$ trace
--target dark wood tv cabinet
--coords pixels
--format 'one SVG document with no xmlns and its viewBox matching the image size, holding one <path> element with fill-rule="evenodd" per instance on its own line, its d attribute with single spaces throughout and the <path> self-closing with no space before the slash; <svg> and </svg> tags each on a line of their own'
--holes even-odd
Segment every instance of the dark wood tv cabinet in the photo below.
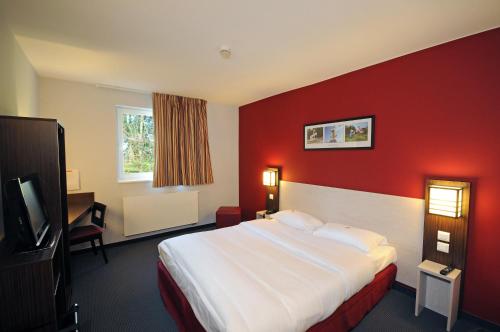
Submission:
<svg viewBox="0 0 500 332">
<path fill-rule="evenodd" d="M 51 232 L 46 248 L 31 251 L 18 253 L 4 254 L 0 258 L 0 292 L 1 296 L 0 307 L 1 318 L 0 323 L 0 331 L 21 331 L 25 330 L 48 331 L 56 331 L 58 318 L 63 316 L 67 309 L 65 289 L 66 277 L 64 270 L 62 232 L 61 228 Z M 8 316 L 3 314 L 8 312 Z"/>
<path fill-rule="evenodd" d="M 0 189 L 10 179 L 37 174 L 40 181 L 40 188 L 46 208 L 51 231 L 47 248 L 31 252 L 15 253 L 6 245 L 6 239 L 13 239 L 12 218 L 8 212 L 7 202 L 3 198 L 3 211 L 0 211 L 0 221 L 4 223 L 5 240 L 0 241 L 0 331 L 56 331 L 67 325 L 57 323 L 71 308 L 71 270 L 69 256 L 68 221 L 65 149 L 65 130 L 55 119 L 0 116 Z"/>
</svg>

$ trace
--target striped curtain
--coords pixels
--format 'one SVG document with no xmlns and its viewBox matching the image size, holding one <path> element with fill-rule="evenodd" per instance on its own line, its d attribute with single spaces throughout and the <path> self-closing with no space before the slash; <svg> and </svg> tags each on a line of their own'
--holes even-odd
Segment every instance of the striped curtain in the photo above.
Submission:
<svg viewBox="0 0 500 332">
<path fill-rule="evenodd" d="M 211 163 L 208 140 L 206 105 L 205 100 L 155 93 L 153 93 L 153 112 L 155 136 L 155 163 L 153 181 L 153 187 L 209 184 L 214 182 Z"/>
</svg>

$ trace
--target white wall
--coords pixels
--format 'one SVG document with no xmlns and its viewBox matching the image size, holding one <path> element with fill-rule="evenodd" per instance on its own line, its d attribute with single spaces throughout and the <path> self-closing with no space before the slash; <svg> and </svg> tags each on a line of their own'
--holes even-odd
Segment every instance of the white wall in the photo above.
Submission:
<svg viewBox="0 0 500 332">
<path fill-rule="evenodd" d="M 8 27 L 0 16 L 0 114 L 7 115 L 29 116 L 33 117 L 38 115 L 38 76 Z"/>
<path fill-rule="evenodd" d="M 115 105 L 124 105 L 140 107 L 151 107 L 152 101 L 150 95 L 96 87 L 92 85 L 47 78 L 40 78 L 40 116 L 58 119 L 66 129 L 66 158 L 68 167 L 80 170 L 82 192 L 95 191 L 96 200 L 109 206 L 106 219 L 107 228 L 103 237 L 106 243 L 121 241 L 132 237 L 123 237 L 123 228 L 122 198 L 126 196 L 141 195 L 164 191 L 199 190 L 199 224 L 214 222 L 216 209 L 223 205 L 238 205 L 238 111 L 237 107 L 208 103 L 208 124 L 210 151 L 214 175 L 214 184 L 191 187 L 153 189 L 151 182 L 131 183 L 117 183 L 116 120 Z"/>
</svg>

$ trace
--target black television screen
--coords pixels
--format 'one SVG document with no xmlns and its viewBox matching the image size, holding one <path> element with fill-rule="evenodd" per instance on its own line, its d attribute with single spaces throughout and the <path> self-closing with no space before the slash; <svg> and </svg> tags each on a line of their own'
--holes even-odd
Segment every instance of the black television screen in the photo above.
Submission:
<svg viewBox="0 0 500 332">
<path fill-rule="evenodd" d="M 33 176 L 19 179 L 20 188 L 23 201 L 26 208 L 27 215 L 29 224 L 35 238 L 36 246 L 39 246 L 49 227 L 48 219 L 41 195 L 37 189 L 37 178 Z"/>
</svg>

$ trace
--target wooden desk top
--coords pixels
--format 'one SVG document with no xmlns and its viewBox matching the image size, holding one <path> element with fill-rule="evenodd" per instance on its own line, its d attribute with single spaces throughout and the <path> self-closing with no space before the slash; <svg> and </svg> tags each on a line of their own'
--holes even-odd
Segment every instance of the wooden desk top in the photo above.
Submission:
<svg viewBox="0 0 500 332">
<path fill-rule="evenodd" d="M 93 191 L 88 193 L 80 193 L 68 194 L 68 224 L 72 224 L 84 218 L 88 214 L 90 213 L 94 202 L 94 195 Z"/>
</svg>

